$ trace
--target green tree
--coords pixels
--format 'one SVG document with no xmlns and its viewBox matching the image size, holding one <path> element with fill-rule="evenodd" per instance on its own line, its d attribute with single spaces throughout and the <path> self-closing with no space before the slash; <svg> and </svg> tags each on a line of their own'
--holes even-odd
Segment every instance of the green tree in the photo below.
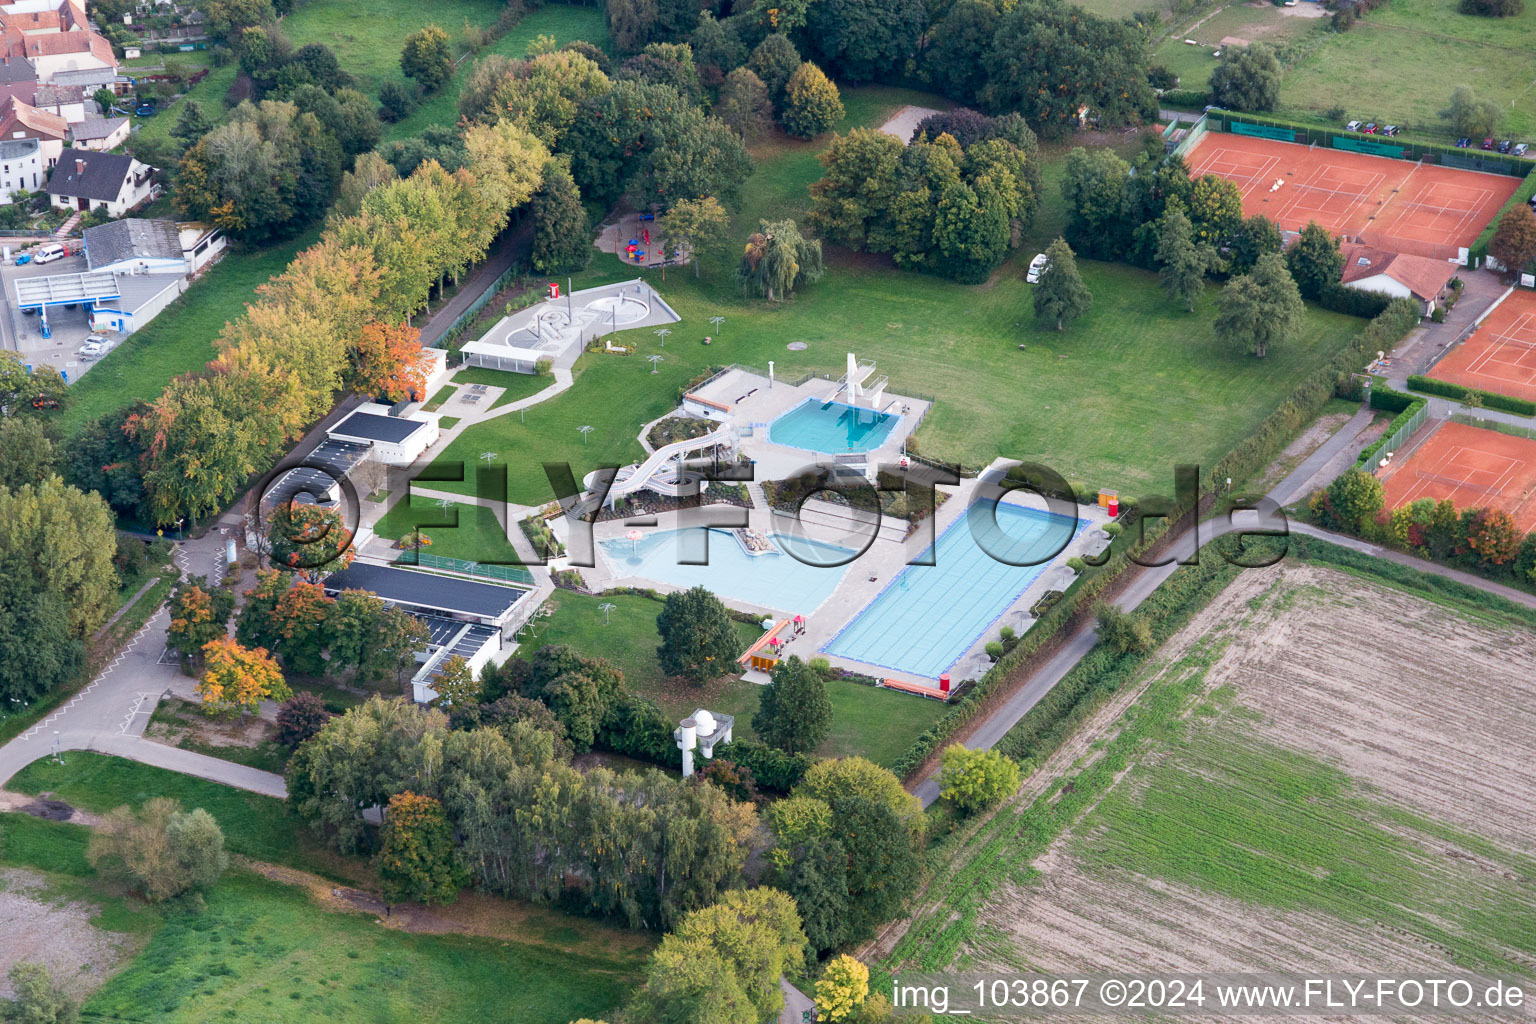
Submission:
<svg viewBox="0 0 1536 1024">
<path fill-rule="evenodd" d="M 982 283 L 1007 255 L 1010 239 L 1010 216 L 1002 193 L 989 178 L 974 188 L 963 182 L 953 182 L 940 194 L 933 226 L 933 236 L 937 258 L 935 269 L 964 283 Z"/>
<path fill-rule="evenodd" d="M 774 1020 L 783 1004 L 780 980 L 785 971 L 792 971 L 802 965 L 807 942 L 794 901 L 786 894 L 770 887 L 728 891 L 716 903 L 685 914 L 671 937 L 686 943 L 696 942 L 719 951 L 761 1021 Z"/>
<path fill-rule="evenodd" d="M 703 586 L 696 586 L 686 591 L 669 594 L 657 619 L 657 628 L 662 641 L 656 653 L 662 670 L 669 675 L 680 676 L 697 685 L 733 670 L 739 649 L 734 629 L 725 607 L 716 596 Z"/>
<path fill-rule="evenodd" d="M 792 654 L 778 663 L 773 669 L 769 685 L 762 690 L 759 707 L 752 717 L 752 727 L 761 740 L 790 754 L 815 751 L 826 738 L 832 724 L 832 708 L 821 672 Z"/>
<path fill-rule="evenodd" d="M 83 493 L 54 476 L 34 485 L 25 485 L 14 490 L 0 487 L 0 562 L 22 579 L 35 595 L 58 593 L 68 611 L 64 620 L 71 635 L 83 638 L 93 633 L 115 606 L 118 580 L 112 561 L 118 547 L 110 512 L 98 495 Z M 25 652 L 13 651 L 4 660 L 25 659 Z M 15 612 L 12 608 L 0 610 L 0 620 Z"/>
<path fill-rule="evenodd" d="M 903 68 L 917 53 L 920 40 L 928 24 L 928 13 L 923 0 L 818 0 L 808 6 L 805 30 L 800 34 L 810 58 L 839 78 L 859 82 L 884 81 L 895 68 Z"/>
<path fill-rule="evenodd" d="M 1230 110 L 1256 112 L 1273 110 L 1279 98 L 1282 69 L 1273 49 L 1265 43 L 1256 42 L 1246 46 L 1224 46 L 1220 62 L 1210 75 L 1210 90 L 1213 103 Z"/>
<path fill-rule="evenodd" d="M 1489 254 L 1503 265 L 1511 280 L 1531 266 L 1536 259 L 1536 214 L 1527 203 L 1516 203 L 1503 214 L 1489 244 Z"/>
<path fill-rule="evenodd" d="M 782 105 L 784 91 L 790 78 L 802 64 L 801 55 L 789 38 L 781 32 L 773 32 L 765 37 L 752 52 L 745 66 L 763 82 L 776 108 Z"/>
<path fill-rule="evenodd" d="M 1209 173 L 1193 181 L 1188 202 L 1188 211 L 1197 244 L 1206 244 L 1218 247 L 1226 246 L 1238 232 L 1242 223 L 1242 204 L 1241 193 L 1233 182 Z"/>
<path fill-rule="evenodd" d="M 829 130 L 842 119 L 845 113 L 837 88 L 815 64 L 806 61 L 791 75 L 786 84 L 780 119 L 787 133 L 802 138 L 809 139 Z"/>
<path fill-rule="evenodd" d="M 821 278 L 824 267 L 820 240 L 805 240 L 793 220 L 773 221 L 762 220 L 759 231 L 750 236 L 736 272 L 736 280 L 743 290 L 772 302 L 790 297 L 801 284 L 813 283 Z"/>
<path fill-rule="evenodd" d="M 1283 247 L 1280 229 L 1275 222 L 1260 213 L 1244 219 L 1231 238 L 1228 256 L 1229 271 L 1236 274 L 1246 273 L 1252 269 L 1261 255 L 1281 252 Z M 1293 268 L 1293 278 L 1297 274 Z"/>
<path fill-rule="evenodd" d="M 1064 239 L 1059 238 L 1045 249 L 1048 261 L 1034 289 L 1034 311 L 1036 316 L 1055 320 L 1058 332 L 1064 330 L 1065 323 L 1086 314 L 1091 308 L 1091 294 L 1078 273 L 1073 251 Z"/>
<path fill-rule="evenodd" d="M 796 797 L 806 796 L 821 800 L 834 807 L 833 819 L 835 823 L 835 803 L 838 797 L 855 796 L 870 800 L 888 808 L 907 829 L 915 844 L 921 837 L 925 828 L 920 800 L 905 790 L 900 781 L 892 772 L 862 757 L 855 756 L 816 761 L 793 792 Z"/>
<path fill-rule="evenodd" d="M 689 254 L 698 278 L 701 261 L 719 262 L 725 255 L 729 246 L 730 216 L 718 200 L 710 195 L 697 200 L 683 199 L 676 201 L 663 217 L 660 227 L 662 237 L 669 248 Z"/>
<path fill-rule="evenodd" d="M 1523 0 L 1460 0 L 1459 9 L 1461 13 L 1489 17 L 1509 17 L 1517 15 L 1523 12 Z"/>
<path fill-rule="evenodd" d="M 1128 229 L 1121 215 L 1131 168 L 1109 148 L 1089 150 L 1076 146 L 1068 155 L 1060 190 L 1068 208 L 1065 235 L 1075 249 L 1097 257 L 1117 257 L 1127 245 Z"/>
<path fill-rule="evenodd" d="M 905 902 L 916 890 L 921 874 L 921 868 L 911 832 L 888 804 L 860 796 L 843 796 L 832 800 L 833 836 L 846 849 L 849 904 L 846 916 L 846 941 L 857 942 L 871 937 L 880 925 L 899 916 Z"/>
<path fill-rule="evenodd" d="M 50 473 L 55 461 L 55 449 L 44 423 L 39 417 L 31 415 L 19 415 L 0 419 L 0 486 L 14 489 L 26 485 L 40 484 Z"/>
<path fill-rule="evenodd" d="M 604 720 L 624 694 L 623 673 L 603 659 L 583 656 L 563 645 L 547 645 L 535 652 L 530 669 L 519 682 L 520 695 L 539 700 L 549 707 L 565 728 L 576 750 L 582 752 L 590 749 Z M 491 689 L 482 679 L 482 689 L 487 692 Z"/>
<path fill-rule="evenodd" d="M 819 954 L 842 945 L 846 934 L 845 918 L 848 910 L 847 852 L 838 840 L 828 838 L 811 840 L 797 846 L 788 869 L 781 872 L 781 887 L 793 897 L 800 910 L 803 927 L 812 948 Z M 830 829 L 830 807 L 826 807 L 828 831 Z"/>
<path fill-rule="evenodd" d="M 1188 312 L 1193 312 L 1197 301 L 1204 292 L 1204 275 L 1211 267 L 1215 251 L 1209 247 L 1197 247 L 1192 238 L 1191 223 L 1180 208 L 1169 208 L 1163 219 L 1156 259 L 1161 264 L 1160 279 L 1164 291 L 1168 298 L 1183 304 Z"/>
<path fill-rule="evenodd" d="M 582 54 L 566 50 L 536 56 L 525 63 L 512 65 L 493 88 L 488 100 L 488 113 L 520 123 L 551 148 L 560 143 L 577 118 L 582 104 L 602 97 L 612 89 L 612 82 L 595 62 Z"/>
<path fill-rule="evenodd" d="M 1326 490 L 1327 507 L 1334 524 L 1350 532 L 1359 533 L 1370 523 L 1384 506 L 1383 490 L 1380 480 L 1372 474 L 1358 469 L 1350 469 L 1334 480 Z"/>
<path fill-rule="evenodd" d="M 667 935 L 647 963 L 645 985 L 637 992 L 630 1010 L 652 1024 L 697 1024 L 700 1020 L 714 1024 L 759 1024 L 762 1019 L 747 995 L 729 962 L 708 941 Z"/>
<path fill-rule="evenodd" d="M 971 750 L 956 742 L 945 749 L 941 758 L 940 795 L 963 813 L 970 813 L 999 802 L 1018 789 L 1021 774 L 1018 764 L 995 750 Z"/>
<path fill-rule="evenodd" d="M 580 194 L 570 173 L 568 160 L 556 158 L 546 163 L 543 184 L 530 200 L 535 227 L 532 254 L 533 267 L 542 274 L 571 273 L 584 269 L 590 261 L 593 250 L 586 212 L 582 204 Z"/>
<path fill-rule="evenodd" d="M 469 662 L 461 656 L 453 655 L 444 661 L 440 674 L 431 681 L 432 688 L 437 692 L 439 704 L 446 707 L 466 707 L 478 702 L 481 695 L 481 688 L 474 678 Z"/>
<path fill-rule="evenodd" d="M 1492 136 L 1497 128 L 1502 115 L 1501 107 L 1493 101 L 1478 98 L 1474 89 L 1468 85 L 1459 85 L 1454 88 L 1447 108 L 1440 115 L 1447 120 L 1452 134 L 1471 138 Z"/>
<path fill-rule="evenodd" d="M 1285 254 L 1285 263 L 1303 297 L 1317 300 L 1329 286 L 1339 284 L 1345 261 L 1338 241 L 1329 231 L 1314 221 L 1309 221 L 1296 241 Z"/>
<path fill-rule="evenodd" d="M 1266 356 L 1271 345 L 1290 341 L 1300 329 L 1305 313 L 1305 307 L 1296 285 L 1279 254 L 1267 254 L 1259 259 L 1252 272 L 1232 279 L 1217 298 L 1218 314 L 1214 327 L 1217 338 L 1234 347 L 1242 345 L 1261 358 Z"/>
<path fill-rule="evenodd" d="M 816 231 L 830 241 L 860 251 L 866 251 L 890 232 L 885 227 L 896 195 L 898 174 L 904 150 L 902 142 L 888 134 L 869 128 L 856 128 L 846 136 L 834 135 L 830 145 L 817 157 L 825 170 L 821 179 L 811 185 L 812 207 L 808 221 Z"/>
<path fill-rule="evenodd" d="M 747 51 L 733 22 L 729 28 L 714 16 L 713 11 L 705 10 L 700 12 L 699 21 L 689 39 L 695 61 L 706 84 L 718 82 L 732 70 L 741 67 L 746 61 Z"/>
<path fill-rule="evenodd" d="M 418 81 L 426 93 L 434 93 L 443 87 L 452 76 L 453 68 L 451 47 L 446 32 L 436 25 L 428 25 L 407 36 L 400 56 L 400 66 L 405 75 Z"/>
<path fill-rule="evenodd" d="M 386 80 L 379 88 L 379 101 L 378 118 L 385 123 L 396 123 L 407 117 L 415 105 L 416 99 L 410 88 L 395 80 Z"/>
<path fill-rule="evenodd" d="M 618 72 L 620 77 L 634 78 L 669 86 L 688 102 L 697 103 L 703 91 L 691 49 L 687 44 L 652 42 L 639 53 L 624 61 Z"/>
<path fill-rule="evenodd" d="M 8 973 L 14 1000 L 0 1007 L 0 1018 L 12 1024 L 76 1024 L 79 1020 L 79 1003 L 54 981 L 45 965 L 28 961 L 18 961 L 12 965 Z"/>
<path fill-rule="evenodd" d="M 922 67 L 938 92 L 964 104 L 976 104 L 988 78 L 987 66 L 977 57 L 989 48 L 996 34 L 1001 15 L 998 6 L 986 0 L 956 0 L 942 19 L 936 19 L 928 34 L 928 42 L 923 52 Z"/>
<path fill-rule="evenodd" d="M 761 136 L 771 124 L 773 110 L 766 86 L 754 72 L 745 67 L 738 67 L 726 75 L 713 108 L 713 114 L 749 141 Z"/>
<path fill-rule="evenodd" d="M 211 815 L 201 808 L 186 813 L 176 799 L 157 797 L 146 801 L 137 812 L 124 805 L 109 812 L 92 832 L 86 850 L 87 861 L 102 874 L 121 878 L 153 903 L 211 890 L 228 866 L 221 829 Z"/>
<path fill-rule="evenodd" d="M 213 123 L 203 112 L 197 101 L 187 100 L 182 103 L 180 112 L 170 132 L 171 136 L 181 142 L 184 148 L 194 144 L 212 129 Z"/>
<path fill-rule="evenodd" d="M 441 802 L 406 790 L 391 796 L 384 817 L 378 864 L 383 895 L 387 903 L 414 901 L 430 905 L 451 903 L 468 880 L 468 873 L 462 864 L 454 841 L 451 827 Z"/>
</svg>

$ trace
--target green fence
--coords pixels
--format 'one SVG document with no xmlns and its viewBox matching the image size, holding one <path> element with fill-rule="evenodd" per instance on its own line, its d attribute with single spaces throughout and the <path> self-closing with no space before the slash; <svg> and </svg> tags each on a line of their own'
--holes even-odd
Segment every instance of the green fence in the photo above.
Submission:
<svg viewBox="0 0 1536 1024">
<path fill-rule="evenodd" d="M 1341 135 L 1335 135 L 1331 140 L 1332 147 L 1339 150 L 1403 160 L 1405 147 L 1401 145 L 1388 144 L 1374 140 Z"/>
<path fill-rule="evenodd" d="M 1188 154 L 1204 135 L 1209 127 L 1208 116 L 1202 115 L 1198 121 L 1190 128 L 1185 136 L 1173 151 L 1173 155 L 1183 158 Z"/>
<path fill-rule="evenodd" d="M 520 267 L 514 264 L 485 289 L 479 297 L 437 337 L 431 340 L 423 339 L 422 344 L 427 347 L 446 347 L 468 327 L 495 295 L 519 275 Z"/>
<path fill-rule="evenodd" d="M 498 582 L 531 586 L 535 583 L 532 573 L 524 567 L 513 565 L 490 565 L 466 560 L 433 555 L 421 552 L 406 552 L 396 561 L 396 565 L 414 566 L 435 571 L 477 577 Z"/>
<path fill-rule="evenodd" d="M 1205 116 L 1211 128 L 1235 134 L 1260 135 L 1262 128 L 1291 133 L 1288 140 L 1282 135 L 1261 135 L 1263 137 L 1340 149 L 1353 149 L 1360 152 L 1526 178 L 1536 165 L 1531 160 L 1498 153 L 1464 149 L 1440 144 L 1411 141 L 1387 143 L 1373 136 L 1267 116 L 1213 109 Z M 1380 151 L 1335 143 L 1335 139 L 1361 143 L 1375 143 L 1395 152 Z"/>
<path fill-rule="evenodd" d="M 1423 425 L 1428 416 L 1428 408 L 1426 404 L 1413 413 L 1393 434 L 1389 436 L 1381 449 L 1390 452 L 1395 452 Z"/>
<path fill-rule="evenodd" d="M 1229 129 L 1231 133 L 1288 142 L 1297 142 L 1295 130 L 1268 125 L 1255 124 L 1239 121 L 1229 121 Z"/>
</svg>

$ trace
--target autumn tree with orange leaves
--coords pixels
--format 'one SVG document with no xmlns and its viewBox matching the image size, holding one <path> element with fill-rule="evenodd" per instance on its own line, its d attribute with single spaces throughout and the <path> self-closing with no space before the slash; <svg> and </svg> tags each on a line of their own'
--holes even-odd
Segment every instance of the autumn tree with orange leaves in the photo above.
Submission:
<svg viewBox="0 0 1536 1024">
<path fill-rule="evenodd" d="M 234 608 L 234 596 L 228 589 L 209 587 L 205 577 L 191 577 L 176 588 L 171 597 L 169 609 L 171 620 L 167 635 L 167 647 L 179 654 L 183 674 L 194 675 L 201 671 L 203 650 L 207 643 L 226 635 L 229 620 Z"/>
<path fill-rule="evenodd" d="M 352 533 L 346 526 L 338 509 L 290 501 L 273 510 L 269 522 L 269 559 L 276 566 L 295 573 L 308 582 L 315 583 L 331 573 L 346 568 L 355 556 Z"/>
<path fill-rule="evenodd" d="M 363 327 L 352 352 L 349 382 L 354 391 L 382 397 L 392 402 L 424 399 L 429 365 L 428 357 L 419 344 L 419 330 L 402 324 L 369 323 Z"/>
<path fill-rule="evenodd" d="M 207 711 L 212 715 L 228 717 L 256 712 L 263 700 L 285 701 L 292 694 L 275 659 L 263 647 L 247 648 L 228 636 L 208 642 L 203 648 L 204 670 L 196 689 Z"/>
</svg>

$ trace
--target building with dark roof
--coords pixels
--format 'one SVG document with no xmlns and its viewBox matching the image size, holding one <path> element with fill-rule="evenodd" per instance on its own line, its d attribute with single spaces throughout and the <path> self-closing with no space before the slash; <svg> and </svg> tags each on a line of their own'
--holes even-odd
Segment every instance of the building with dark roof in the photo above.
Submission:
<svg viewBox="0 0 1536 1024">
<path fill-rule="evenodd" d="M 29 104 L 33 101 L 38 84 L 37 71 L 30 61 L 23 59 L 0 58 L 0 99 L 12 96 Z"/>
<path fill-rule="evenodd" d="M 62 151 L 47 188 L 53 206 L 61 209 L 85 211 L 90 210 L 104 210 L 113 217 L 120 217 L 150 198 L 154 169 L 125 154 L 104 153 L 80 149 L 67 149 Z"/>
<path fill-rule="evenodd" d="M 74 148 L 98 151 L 106 151 L 114 149 L 126 142 L 130 133 L 130 121 L 128 117 L 105 118 L 92 116 L 72 125 L 71 130 L 71 138 Z"/>
<path fill-rule="evenodd" d="M 327 577 L 324 582 L 326 592 L 333 595 L 343 590 L 354 589 L 369 591 L 387 602 L 411 611 L 438 615 L 498 627 L 510 622 L 518 602 L 530 596 L 528 590 L 486 582 L 398 567 L 354 562 L 351 566 Z"/>
<path fill-rule="evenodd" d="M 125 218 L 87 229 L 83 235 L 88 265 L 91 270 L 106 270 L 119 273 L 187 272 L 176 223 L 170 221 L 135 218 Z"/>
<path fill-rule="evenodd" d="M 329 438 L 368 445 L 379 461 L 386 465 L 409 465 L 422 456 L 439 438 L 438 416 L 432 414 L 420 413 L 410 416 L 393 415 L 390 407 L 369 402 L 326 431 Z"/>
</svg>

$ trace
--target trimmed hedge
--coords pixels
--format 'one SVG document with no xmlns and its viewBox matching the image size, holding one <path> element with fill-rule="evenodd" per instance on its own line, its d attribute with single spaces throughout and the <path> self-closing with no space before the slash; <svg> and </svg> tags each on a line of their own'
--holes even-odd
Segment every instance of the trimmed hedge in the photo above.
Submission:
<svg viewBox="0 0 1536 1024">
<path fill-rule="evenodd" d="M 1478 266 L 1486 258 L 1491 241 L 1503 216 L 1512 208 L 1520 204 L 1528 202 L 1536 193 L 1536 169 L 1533 169 L 1502 208 L 1495 214 L 1469 248 L 1469 263 L 1473 266 Z"/>
<path fill-rule="evenodd" d="M 1528 416 L 1536 415 L 1536 402 L 1496 393 L 1467 387 L 1421 375 L 1412 375 L 1407 380 L 1409 387 L 1418 392 L 1464 401 L 1468 396 L 1477 396 L 1483 407 Z"/>
<path fill-rule="evenodd" d="M 1426 406 L 1427 400 L 1396 391 L 1382 381 L 1378 381 L 1371 390 L 1371 407 L 1399 413 L 1377 439 L 1362 452 L 1355 467 L 1369 472 L 1378 454 L 1389 440 L 1415 415 Z"/>
<path fill-rule="evenodd" d="M 1178 108 L 1183 107 L 1202 108 L 1211 102 L 1209 90 L 1194 90 L 1172 89 L 1164 92 L 1159 96 L 1159 102 L 1162 106 Z"/>
<path fill-rule="evenodd" d="M 1373 383 L 1370 399 L 1371 408 L 1400 414 L 1419 401 L 1415 396 L 1394 389 L 1382 379 L 1378 378 Z"/>
<path fill-rule="evenodd" d="M 1364 291 L 1348 287 L 1335 283 L 1330 283 L 1324 287 L 1317 303 L 1326 309 L 1343 314 L 1365 318 L 1373 318 L 1383 313 L 1392 300 L 1392 296 L 1377 291 Z"/>
</svg>

